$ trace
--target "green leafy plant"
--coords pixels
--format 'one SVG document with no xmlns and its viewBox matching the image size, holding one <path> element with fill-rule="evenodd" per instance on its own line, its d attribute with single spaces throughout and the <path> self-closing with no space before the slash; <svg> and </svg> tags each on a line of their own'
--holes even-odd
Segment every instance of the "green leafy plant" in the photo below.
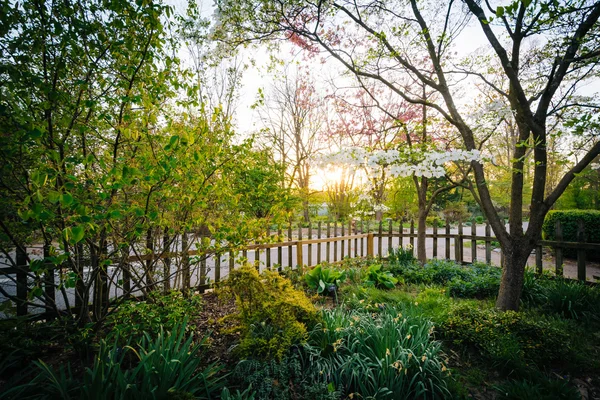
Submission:
<svg viewBox="0 0 600 400">
<path fill-rule="evenodd" d="M 440 320 L 439 329 L 443 337 L 454 345 L 473 349 L 477 352 L 493 362 L 495 366 L 505 373 L 509 373 L 515 370 L 522 370 L 531 363 L 540 364 L 548 364 L 559 361 L 572 360 L 572 339 L 570 333 L 574 327 L 562 319 L 529 314 L 519 313 L 511 311 L 502 312 L 492 308 L 483 308 L 472 302 L 465 302 L 448 308 L 446 315 Z"/>
<path fill-rule="evenodd" d="M 310 335 L 306 347 L 312 362 L 322 374 L 333 383 L 335 388 L 349 397 L 386 399 L 413 398 L 446 398 L 449 394 L 446 381 L 446 367 L 442 361 L 441 346 L 439 342 L 432 340 L 433 325 L 430 321 L 416 315 L 402 315 L 399 309 L 387 307 L 381 313 L 373 315 L 365 310 L 344 311 L 339 309 L 323 311 L 323 323 L 316 326 Z"/>
<path fill-rule="evenodd" d="M 321 263 L 305 274 L 305 280 L 309 288 L 315 290 L 320 294 L 324 294 L 333 293 L 346 279 L 346 271 L 335 269 L 331 267 L 325 267 Z"/>
<path fill-rule="evenodd" d="M 389 263 L 395 265 L 404 266 L 415 263 L 416 259 L 414 256 L 412 247 L 408 245 L 409 246 L 403 247 L 399 247 L 391 249 L 388 258 Z"/>
<path fill-rule="evenodd" d="M 123 303 L 112 313 L 107 318 L 106 325 L 109 330 L 106 338 L 111 341 L 118 337 L 122 340 L 129 340 L 134 342 L 143 338 L 145 333 L 152 334 L 159 331 L 161 327 L 166 330 L 170 330 L 179 325 L 183 319 L 198 314 L 202 305 L 201 295 L 193 295 L 188 298 L 184 297 L 182 293 L 177 291 L 173 291 L 165 295 L 158 292 L 150 292 L 147 299 L 142 301 L 131 300 Z M 194 325 L 186 324 L 187 329 L 194 330 Z"/>
<path fill-rule="evenodd" d="M 340 393 L 331 389 L 316 369 L 308 363 L 301 355 L 301 348 L 288 355 L 280 361 L 274 360 L 263 361 L 257 360 L 241 360 L 233 371 L 232 378 L 240 381 L 241 385 L 251 387 L 258 399 L 265 399 L 289 400 L 301 398 L 306 399 L 340 399 Z"/>
<path fill-rule="evenodd" d="M 207 336 L 198 344 L 194 344 L 192 335 L 186 337 L 186 323 L 175 326 L 172 332 L 165 332 L 161 329 L 156 339 L 147 334 L 138 345 L 121 347 L 115 342 L 112 346 L 103 341 L 91 367 L 86 369 L 81 379 L 75 377 L 70 366 L 61 367 L 57 372 L 40 360 L 35 364 L 39 370 L 38 375 L 30 382 L 12 389 L 4 394 L 4 398 L 10 399 L 14 398 L 25 399 L 31 398 L 92 399 L 183 399 L 187 398 L 206 399 L 214 398 L 224 386 L 224 376 L 220 374 L 222 367 L 215 363 L 206 365 L 202 356 Z M 124 368 L 131 361 L 131 368 Z"/>
<path fill-rule="evenodd" d="M 261 275 L 253 266 L 245 265 L 240 268 L 230 272 L 229 276 L 220 286 L 221 295 L 234 298 L 238 309 L 238 313 L 225 317 L 237 321 L 236 325 L 231 331 L 240 333 L 241 340 L 235 351 L 243 357 L 273 358 L 282 359 L 292 345 L 301 342 L 305 338 L 308 326 L 315 325 L 317 318 L 317 311 L 304 292 L 295 289 L 290 281 L 276 272 L 264 271 Z"/>
<path fill-rule="evenodd" d="M 364 279 L 364 284 L 368 286 L 373 286 L 378 288 L 382 288 L 393 289 L 398 282 L 398 279 L 394 277 L 392 273 L 388 271 L 382 271 L 382 264 L 373 264 L 366 270 L 366 275 Z"/>
</svg>

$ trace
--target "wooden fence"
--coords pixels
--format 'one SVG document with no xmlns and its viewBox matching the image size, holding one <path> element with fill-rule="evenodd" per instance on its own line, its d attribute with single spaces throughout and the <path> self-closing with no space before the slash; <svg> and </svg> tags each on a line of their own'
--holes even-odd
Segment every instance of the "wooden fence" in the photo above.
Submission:
<svg viewBox="0 0 600 400">
<path fill-rule="evenodd" d="M 165 290 L 191 288 L 202 290 L 223 279 L 229 271 L 244 262 L 254 263 L 259 269 L 311 267 L 322 262 L 337 262 L 344 258 L 369 257 L 386 257 L 393 248 L 404 247 L 415 248 L 417 233 L 413 222 L 407 227 L 389 220 L 385 222 L 351 222 L 344 224 L 333 222 L 310 224 L 306 227 L 289 225 L 275 230 L 267 229 L 265 242 L 250 244 L 241 249 L 219 249 L 220 253 L 195 249 L 188 251 L 165 251 L 158 253 L 131 255 L 122 271 L 117 272 L 112 282 L 115 295 L 135 293 L 135 286 L 132 282 L 132 269 L 152 266 L 152 270 L 164 271 L 165 279 L 152 279 Z M 436 226 L 430 227 L 426 236 L 429 258 L 451 259 L 464 264 L 479 262 L 499 265 L 503 263 L 502 254 L 488 224 L 457 225 L 453 228 L 447 220 L 443 228 Z M 577 279 L 586 281 L 586 250 L 600 253 L 600 245 L 582 242 L 549 241 L 541 240 L 535 248 L 535 270 L 540 273 L 544 269 L 542 256 L 544 247 L 551 248 L 555 255 L 554 270 L 557 275 L 563 276 L 563 250 L 569 248 L 577 249 Z M 17 315 L 28 314 L 28 303 L 18 299 L 26 299 L 32 279 L 23 254 L 16 254 L 17 268 L 0 268 L 0 275 L 16 274 Z M 44 289 L 42 297 L 48 301 L 56 302 L 56 271 L 51 270 L 41 277 Z M 172 265 L 176 265 L 177 275 L 171 273 Z M 556 237 L 562 238 L 559 224 Z M 182 243 L 190 240 L 187 236 L 181 238 Z M 585 237 L 583 225 L 580 237 Z M 163 269 L 157 269 L 158 264 L 162 264 Z M 148 246 L 153 249 L 160 246 Z M 182 278 L 176 278 L 183 272 Z"/>
</svg>

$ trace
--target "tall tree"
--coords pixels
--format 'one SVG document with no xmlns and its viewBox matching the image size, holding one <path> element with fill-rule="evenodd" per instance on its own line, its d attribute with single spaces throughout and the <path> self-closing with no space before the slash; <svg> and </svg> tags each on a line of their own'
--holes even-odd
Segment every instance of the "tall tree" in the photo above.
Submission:
<svg viewBox="0 0 600 400">
<path fill-rule="evenodd" d="M 326 112 L 323 99 L 316 90 L 315 84 L 307 72 L 300 69 L 293 72 L 286 68 L 282 76 L 273 83 L 260 110 L 261 117 L 267 129 L 263 134 L 262 140 L 267 142 L 268 146 L 273 146 L 279 159 L 286 171 L 286 187 L 296 189 L 302 201 L 303 217 L 305 221 L 309 222 L 309 201 L 311 193 L 310 180 L 313 173 L 311 168 L 313 159 L 321 149 L 322 144 L 319 139 L 323 132 L 325 124 Z"/>
<path fill-rule="evenodd" d="M 559 109 L 579 107 L 583 113 L 576 124 L 585 124 L 596 119 L 592 112 L 599 108 L 593 97 L 574 99 L 579 87 L 591 79 L 597 79 L 600 48 L 597 38 L 599 33 L 600 3 L 589 0 L 579 0 L 566 3 L 543 0 L 517 0 L 504 5 L 494 5 L 471 0 L 440 2 L 411 0 L 401 1 L 296 1 L 249 0 L 234 3 L 224 2 L 218 4 L 222 27 L 237 28 L 242 40 L 270 37 L 282 33 L 311 51 L 324 51 L 359 78 L 381 82 L 408 102 L 424 105 L 444 118 L 457 129 L 467 150 L 477 149 L 479 143 L 473 129 L 475 122 L 466 116 L 464 97 L 469 95 L 460 89 L 473 82 L 488 85 L 509 102 L 518 133 L 511 163 L 510 212 L 508 230 L 496 212 L 483 163 L 472 161 L 475 180 L 472 192 L 486 214 L 505 255 L 505 262 L 496 306 L 503 310 L 517 310 L 519 306 L 526 261 L 541 234 L 541 226 L 547 212 L 573 179 L 600 153 L 600 142 L 589 141 L 584 155 L 565 172 L 553 191 L 546 193 L 548 178 L 548 137 L 554 116 Z M 507 90 L 494 85 L 486 69 L 460 63 L 455 54 L 454 44 L 473 34 L 474 27 L 465 30 L 471 20 L 479 29 L 491 50 L 487 57 L 498 59 L 504 80 L 510 84 Z M 528 228 L 523 228 L 524 180 L 523 169 L 529 146 L 534 165 Z M 418 81 L 440 94 L 440 101 L 431 101 L 410 85 Z M 432 76 L 423 71 L 433 71 Z"/>
</svg>

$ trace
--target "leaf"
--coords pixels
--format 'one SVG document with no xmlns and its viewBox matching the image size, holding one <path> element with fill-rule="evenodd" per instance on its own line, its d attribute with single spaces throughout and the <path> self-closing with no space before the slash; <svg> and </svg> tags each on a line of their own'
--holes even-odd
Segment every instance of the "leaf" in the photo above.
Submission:
<svg viewBox="0 0 600 400">
<path fill-rule="evenodd" d="M 71 229 L 71 232 L 72 236 L 70 241 L 73 245 L 79 242 L 83 239 L 85 235 L 85 231 L 83 227 L 81 226 L 76 226 Z"/>
<path fill-rule="evenodd" d="M 63 206 L 68 206 L 73 203 L 73 198 L 71 194 L 67 192 L 63 193 L 65 194 L 60 195 L 60 201 Z"/>
</svg>

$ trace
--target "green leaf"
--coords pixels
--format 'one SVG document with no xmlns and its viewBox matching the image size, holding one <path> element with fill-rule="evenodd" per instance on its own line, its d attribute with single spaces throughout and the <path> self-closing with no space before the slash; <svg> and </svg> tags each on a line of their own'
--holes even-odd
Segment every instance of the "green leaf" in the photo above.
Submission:
<svg viewBox="0 0 600 400">
<path fill-rule="evenodd" d="M 81 226 L 76 226 L 71 229 L 71 232 L 72 236 L 70 240 L 71 244 L 75 244 L 79 242 L 83 239 L 85 235 L 85 231 L 83 227 Z"/>
<path fill-rule="evenodd" d="M 73 198 L 71 194 L 67 192 L 61 195 L 60 196 L 60 201 L 63 206 L 68 206 L 73 203 Z"/>
</svg>

